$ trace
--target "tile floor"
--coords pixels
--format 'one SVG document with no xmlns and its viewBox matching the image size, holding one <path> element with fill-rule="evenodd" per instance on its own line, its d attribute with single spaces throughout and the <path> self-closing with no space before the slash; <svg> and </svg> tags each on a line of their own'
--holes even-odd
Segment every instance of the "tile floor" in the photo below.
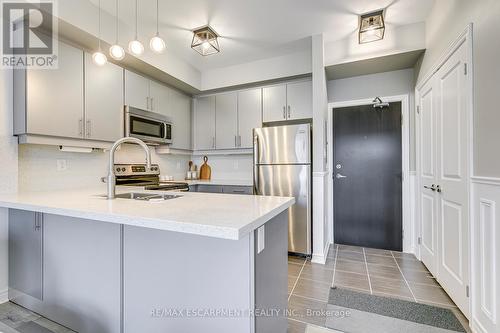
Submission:
<svg viewBox="0 0 500 333">
<path fill-rule="evenodd" d="M 13 303 L 8 302 L 6 303 L 0 304 L 0 332 L 5 333 L 77 333 L 69 329 L 28 310 Z"/>
<path fill-rule="evenodd" d="M 339 287 L 348 288 L 363 292 L 389 297 L 393 297 L 415 302 L 423 303 L 452 309 L 463 323 L 464 327 L 468 327 L 466 320 L 451 300 L 421 262 L 412 255 L 390 251 L 340 245 L 335 245 L 329 251 L 326 265 L 315 264 L 303 258 L 291 256 L 288 259 L 288 282 L 289 324 L 288 333 L 304 333 L 309 325 L 308 333 L 313 327 L 318 332 L 323 332 L 326 320 L 325 315 L 321 311 L 326 309 L 330 287 L 334 285 Z M 12 303 L 0 304 L 0 332 L 7 333 L 25 333 L 30 332 L 57 333 L 71 333 L 72 331 Z M 37 331 L 33 331 L 33 326 L 43 327 Z M 324 332 L 335 332 L 325 328 Z"/>
<path fill-rule="evenodd" d="M 311 324 L 324 327 L 326 318 L 320 311 L 326 309 L 330 286 L 336 286 L 387 297 L 391 297 L 448 308 L 455 312 L 466 328 L 469 327 L 466 320 L 452 301 L 422 263 L 414 255 L 391 251 L 341 245 L 335 245 L 330 248 L 326 265 L 314 264 L 304 258 L 289 256 L 288 275 L 289 333 L 304 333 L 307 325 Z"/>
</svg>

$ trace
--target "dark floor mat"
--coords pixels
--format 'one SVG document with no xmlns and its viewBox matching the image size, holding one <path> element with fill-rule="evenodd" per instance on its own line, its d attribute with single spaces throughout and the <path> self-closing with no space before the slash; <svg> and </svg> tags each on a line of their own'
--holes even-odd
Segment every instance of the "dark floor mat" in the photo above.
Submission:
<svg viewBox="0 0 500 333">
<path fill-rule="evenodd" d="M 328 304 L 337 306 L 355 311 L 395 318 L 404 321 L 456 332 L 467 332 L 464 328 L 453 312 L 449 309 L 423 304 L 392 298 L 378 296 L 341 288 L 333 287 L 330 291 Z"/>
</svg>

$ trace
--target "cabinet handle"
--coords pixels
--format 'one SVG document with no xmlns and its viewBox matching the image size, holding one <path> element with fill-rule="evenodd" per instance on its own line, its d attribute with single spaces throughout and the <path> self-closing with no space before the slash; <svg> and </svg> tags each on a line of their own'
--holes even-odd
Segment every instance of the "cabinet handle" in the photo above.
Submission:
<svg viewBox="0 0 500 333">
<path fill-rule="evenodd" d="M 215 149 L 215 137 L 213 137 L 212 140 L 212 148 Z"/>
<path fill-rule="evenodd" d="M 151 108 L 149 106 L 149 97 L 146 97 L 146 102 L 147 104 L 146 109 L 147 109 Z"/>
<path fill-rule="evenodd" d="M 234 138 L 234 146 L 237 147 L 238 145 L 237 135 L 235 135 Z"/>
<path fill-rule="evenodd" d="M 283 119 L 286 119 L 286 108 L 287 107 L 283 106 Z"/>
<path fill-rule="evenodd" d="M 241 147 L 241 137 L 242 136 L 238 135 L 238 146 Z"/>
<path fill-rule="evenodd" d="M 291 114 L 290 108 L 291 109 L 289 105 L 288 106 L 288 118 L 290 118 Z"/>
<path fill-rule="evenodd" d="M 91 136 L 91 120 L 87 120 L 86 123 L 86 127 L 87 137 L 90 138 Z"/>
<path fill-rule="evenodd" d="M 150 108 L 152 112 L 154 108 L 154 101 L 153 103 L 154 99 L 152 96 L 150 99 L 150 105 L 151 103 Z"/>
<path fill-rule="evenodd" d="M 81 117 L 78 122 L 79 122 L 78 127 L 79 125 L 79 136 L 83 136 L 83 120 Z"/>
</svg>

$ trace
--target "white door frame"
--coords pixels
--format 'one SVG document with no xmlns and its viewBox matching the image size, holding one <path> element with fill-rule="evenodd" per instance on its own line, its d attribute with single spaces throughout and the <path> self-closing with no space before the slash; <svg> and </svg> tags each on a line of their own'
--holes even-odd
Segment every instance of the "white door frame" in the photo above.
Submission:
<svg viewBox="0 0 500 333">
<path fill-rule="evenodd" d="M 410 173 L 409 169 L 410 159 L 409 112 L 409 94 L 404 95 L 388 96 L 379 96 L 385 102 L 401 102 L 402 112 L 402 170 L 403 174 L 402 191 L 403 247 L 403 252 L 413 253 L 415 248 L 415 235 L 414 220 L 411 215 L 411 208 L 410 204 L 412 197 L 410 190 Z M 334 240 L 333 236 L 334 228 L 333 185 L 333 178 L 334 172 L 333 161 L 333 109 L 335 108 L 356 106 L 373 104 L 373 98 L 368 99 L 363 99 L 329 103 L 328 106 L 328 124 L 327 128 L 328 142 L 332 143 L 328 145 L 327 157 L 328 165 L 328 196 L 329 200 L 328 205 L 328 221 L 330 228 L 331 244 Z"/>
</svg>

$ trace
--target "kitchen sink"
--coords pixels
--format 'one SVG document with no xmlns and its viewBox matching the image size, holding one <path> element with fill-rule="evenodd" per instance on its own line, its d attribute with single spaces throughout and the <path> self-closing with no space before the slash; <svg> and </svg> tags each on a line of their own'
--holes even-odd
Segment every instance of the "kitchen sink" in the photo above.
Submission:
<svg viewBox="0 0 500 333">
<path fill-rule="evenodd" d="M 181 195 L 165 194 L 144 193 L 136 192 L 130 192 L 128 193 L 117 194 L 116 193 L 115 198 L 120 199 L 130 199 L 134 200 L 153 201 L 161 201 L 173 199 L 177 198 L 182 197 Z"/>
</svg>

